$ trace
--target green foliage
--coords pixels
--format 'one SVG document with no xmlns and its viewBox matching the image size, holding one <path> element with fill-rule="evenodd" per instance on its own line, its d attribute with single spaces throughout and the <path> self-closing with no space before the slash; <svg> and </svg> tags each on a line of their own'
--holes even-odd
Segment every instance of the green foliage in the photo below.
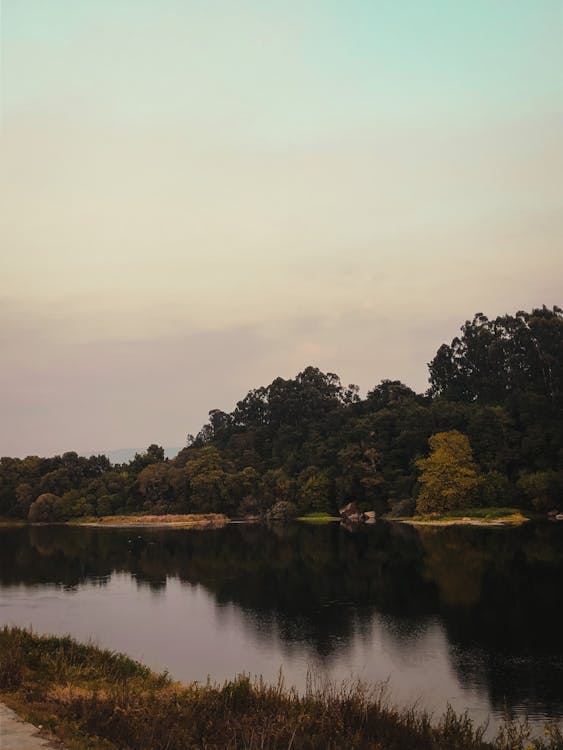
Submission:
<svg viewBox="0 0 563 750">
<path fill-rule="evenodd" d="M 0 516 L 27 518 L 40 495 L 54 495 L 62 499 L 50 510 L 40 504 L 33 512 L 45 519 L 70 519 L 82 514 L 178 513 L 221 512 L 230 515 L 265 515 L 278 502 L 296 503 L 300 513 L 319 511 L 331 513 L 351 501 L 361 509 L 397 515 L 412 513 L 419 488 L 417 462 L 426 453 L 429 439 L 435 434 L 456 431 L 467 436 L 473 449 L 474 470 L 482 474 L 480 499 L 474 494 L 472 481 L 463 489 L 459 483 L 447 501 L 442 493 L 426 501 L 423 481 L 420 502 L 447 504 L 472 501 L 490 505 L 516 504 L 540 511 L 561 506 L 563 493 L 563 314 L 559 308 L 542 308 L 490 320 L 480 313 L 463 325 L 461 336 L 442 346 L 429 366 L 431 388 L 426 395 L 417 394 L 400 381 L 384 380 L 360 399 L 357 386 L 343 385 L 337 375 L 308 366 L 292 379 L 275 378 L 271 384 L 250 390 L 230 413 L 212 408 L 208 422 L 174 460 L 165 459 L 163 447 L 153 444 L 127 464 L 112 466 L 106 456 L 82 457 L 73 452 L 47 458 L 0 458 Z"/>
<path fill-rule="evenodd" d="M 274 505 L 268 512 L 268 518 L 274 520 L 287 520 L 296 517 L 298 512 L 297 507 L 294 503 L 282 500 L 274 504 Z"/>
<path fill-rule="evenodd" d="M 144 509 L 150 512 L 160 514 L 177 512 L 182 509 L 182 498 L 187 497 L 188 485 L 188 478 L 185 472 L 177 468 L 169 462 L 158 462 L 146 466 L 140 473 L 137 480 L 137 485 L 140 493 L 145 498 Z"/>
<path fill-rule="evenodd" d="M 332 482 L 327 472 L 316 469 L 316 467 L 310 467 L 301 473 L 298 481 L 297 500 L 299 508 L 308 509 L 318 512 L 329 512 L 332 507 Z"/>
<path fill-rule="evenodd" d="M 289 503 L 294 503 L 295 497 L 295 482 L 291 480 L 283 469 L 272 469 L 265 472 L 261 479 L 258 497 L 258 508 L 261 513 L 266 512 L 268 508 L 281 501 Z"/>
<path fill-rule="evenodd" d="M 434 434 L 429 441 L 431 452 L 428 458 L 419 460 L 415 463 L 421 472 L 420 481 L 421 487 L 416 506 L 418 512 L 422 514 L 433 513 L 442 513 L 459 508 L 469 507 L 476 502 L 478 490 L 482 481 L 478 473 L 467 436 L 456 430 Z"/>
<path fill-rule="evenodd" d="M 311 523 L 317 523 L 322 524 L 331 522 L 336 520 L 340 520 L 339 517 L 330 515 L 330 514 L 322 512 L 312 512 L 298 517 L 298 520 Z"/>
<path fill-rule="evenodd" d="M 490 471 L 482 477 L 481 492 L 482 501 L 484 506 L 502 506 L 510 503 L 514 500 L 515 494 L 515 489 L 506 476 L 498 471 Z"/>
<path fill-rule="evenodd" d="M 163 462 L 165 460 L 164 451 L 162 447 L 155 444 L 151 444 L 144 453 L 136 453 L 134 459 L 130 462 L 130 467 L 133 473 L 138 474 L 145 468 L 151 464 Z"/>
<path fill-rule="evenodd" d="M 477 400 L 487 403 L 503 403 L 509 394 L 517 392 L 534 392 L 551 399 L 563 393 L 563 311 L 557 307 L 549 309 L 544 306 L 529 313 L 522 311 L 513 316 L 509 315 L 500 316 L 491 321 L 481 313 L 477 313 L 471 321 L 467 321 L 462 328 L 462 336 L 454 339 L 450 345 L 442 345 L 430 366 L 431 391 L 433 395 L 443 395 L 450 399 L 471 402 Z"/>
<path fill-rule="evenodd" d="M 536 511 L 548 511 L 556 506 L 563 496 L 563 472 L 547 471 L 540 471 L 531 473 L 523 472 L 520 477 L 517 483 L 517 488 Z"/>
<path fill-rule="evenodd" d="M 223 467 L 223 459 L 219 450 L 213 446 L 205 446 L 192 452 L 185 467 L 190 489 L 190 509 L 194 512 L 215 512 L 221 509 L 226 490 L 227 474 Z"/>
<path fill-rule="evenodd" d="M 52 522 L 59 519 L 59 504 L 62 499 L 51 493 L 43 493 L 33 502 L 29 510 L 29 520 L 32 522 Z"/>
</svg>

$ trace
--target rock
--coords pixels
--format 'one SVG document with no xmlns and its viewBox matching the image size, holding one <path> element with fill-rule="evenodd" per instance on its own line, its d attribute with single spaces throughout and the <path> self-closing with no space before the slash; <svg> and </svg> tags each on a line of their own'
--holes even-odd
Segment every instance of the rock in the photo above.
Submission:
<svg viewBox="0 0 563 750">
<path fill-rule="evenodd" d="M 350 502 L 339 510 L 342 521 L 351 524 L 355 524 L 364 522 L 370 524 L 375 523 L 375 511 L 360 512 L 355 502 Z"/>
<path fill-rule="evenodd" d="M 356 502 L 350 502 L 339 510 L 339 513 L 342 518 L 350 520 L 352 516 L 359 516 L 359 513 Z"/>
</svg>

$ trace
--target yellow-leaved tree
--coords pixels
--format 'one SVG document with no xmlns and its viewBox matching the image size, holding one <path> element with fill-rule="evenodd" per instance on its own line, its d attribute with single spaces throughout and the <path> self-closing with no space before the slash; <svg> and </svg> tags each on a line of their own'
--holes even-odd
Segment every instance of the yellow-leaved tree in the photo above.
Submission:
<svg viewBox="0 0 563 750">
<path fill-rule="evenodd" d="M 420 514 L 441 513 L 456 509 L 470 507 L 476 503 L 481 479 L 478 468 L 473 459 L 472 450 L 467 436 L 456 430 L 446 432 L 436 433 L 429 440 L 430 454 L 427 458 L 418 460 L 416 464 L 421 472 L 419 479 L 421 486 L 416 506 Z"/>
</svg>

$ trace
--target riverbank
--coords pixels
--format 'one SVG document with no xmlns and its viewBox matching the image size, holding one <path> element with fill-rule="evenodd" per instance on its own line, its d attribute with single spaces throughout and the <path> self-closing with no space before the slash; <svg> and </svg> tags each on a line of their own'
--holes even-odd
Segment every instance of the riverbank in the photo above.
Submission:
<svg viewBox="0 0 563 750">
<path fill-rule="evenodd" d="M 444 526 L 461 525 L 484 526 L 518 526 L 531 520 L 530 515 L 524 515 L 519 509 L 507 508 L 475 508 L 473 509 L 465 509 L 445 514 L 430 514 L 423 516 L 403 517 L 389 520 L 416 526 Z"/>
<path fill-rule="evenodd" d="M 331 523 L 342 520 L 339 516 L 334 516 L 327 513 L 321 512 L 315 512 L 300 516 L 298 516 L 295 520 L 308 523 L 319 524 Z"/>
<path fill-rule="evenodd" d="M 230 522 L 229 518 L 222 514 L 209 513 L 209 514 L 139 515 L 130 515 L 76 518 L 66 523 L 70 525 L 84 525 L 110 528 L 115 527 L 166 527 L 189 528 L 222 528 Z"/>
<path fill-rule="evenodd" d="M 563 735 L 554 725 L 532 744 L 526 726 L 506 726 L 493 741 L 483 741 L 483 729 L 475 726 L 467 716 L 456 715 L 450 708 L 440 719 L 413 709 L 399 709 L 389 704 L 382 687 L 351 683 L 338 687 L 333 685 L 311 686 L 304 696 L 284 688 L 282 681 L 272 687 L 243 675 L 222 685 L 174 682 L 166 675 L 158 675 L 125 656 L 78 643 L 69 638 L 42 637 L 17 628 L 0 629 L 0 700 L 26 719 L 53 732 L 69 750 L 116 750 L 127 747 L 137 750 L 183 750 L 187 748 L 222 748 L 331 750 L 347 747 L 351 750 L 442 750 L 446 748 L 461 750 L 563 750 Z"/>
<path fill-rule="evenodd" d="M 225 514 L 210 513 L 208 514 L 180 514 L 158 515 L 132 515 L 90 516 L 71 519 L 67 521 L 39 522 L 32 522 L 16 519 L 0 519 L 0 528 L 54 525 L 87 526 L 111 528 L 143 527 L 160 528 L 168 527 L 191 529 L 200 528 L 204 529 L 211 528 L 222 528 L 232 521 Z"/>
<path fill-rule="evenodd" d="M 198 528 L 221 528 L 230 523 L 258 523 L 264 520 L 258 516 L 234 519 L 219 513 L 207 513 L 209 514 L 127 515 L 93 516 L 73 518 L 67 521 L 57 521 L 49 523 L 76 526 L 88 526 L 112 528 L 117 527 L 171 527 L 191 529 Z M 519 509 L 505 508 L 476 508 L 452 512 L 447 514 L 429 514 L 424 516 L 382 517 L 384 521 L 398 522 L 416 526 L 440 526 L 463 525 L 485 526 L 496 525 L 519 525 L 535 518 L 530 514 L 523 514 Z M 343 521 L 342 517 L 319 512 L 298 516 L 295 520 L 312 524 L 323 524 Z M 20 527 L 34 525 L 46 525 L 43 523 L 32 523 L 27 520 L 0 518 L 0 527 Z"/>
</svg>

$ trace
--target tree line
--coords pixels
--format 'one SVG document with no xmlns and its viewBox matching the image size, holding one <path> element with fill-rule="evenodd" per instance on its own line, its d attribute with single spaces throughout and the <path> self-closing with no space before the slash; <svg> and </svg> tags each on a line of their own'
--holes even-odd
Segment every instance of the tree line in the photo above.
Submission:
<svg viewBox="0 0 563 750">
<path fill-rule="evenodd" d="M 421 395 L 399 381 L 383 380 L 362 398 L 356 385 L 343 385 L 339 377 L 310 366 L 291 379 L 276 378 L 270 385 L 251 390 L 229 413 L 213 408 L 207 422 L 174 459 L 166 459 L 162 448 L 154 444 L 125 464 L 112 464 L 106 456 L 83 457 L 74 452 L 48 458 L 0 458 L 0 515 L 43 521 L 139 512 L 162 513 L 221 512 L 231 516 L 291 515 L 312 512 L 334 513 L 343 505 L 354 500 L 362 510 L 374 509 L 377 514 L 404 515 L 446 510 L 467 505 L 512 506 L 544 512 L 561 504 L 563 493 L 563 311 L 545 307 L 489 319 L 480 312 L 462 326 L 460 336 L 441 346 L 429 366 L 429 390 Z"/>
</svg>

